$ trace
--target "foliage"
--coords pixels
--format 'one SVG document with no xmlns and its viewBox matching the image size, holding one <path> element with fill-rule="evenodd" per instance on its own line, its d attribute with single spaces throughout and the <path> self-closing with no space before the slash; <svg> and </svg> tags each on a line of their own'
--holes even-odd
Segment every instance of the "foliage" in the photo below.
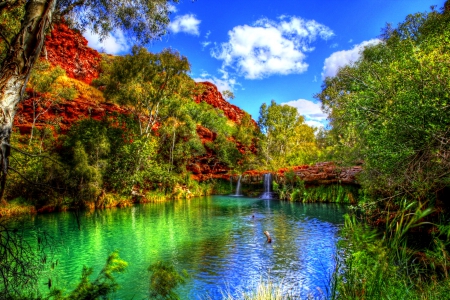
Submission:
<svg viewBox="0 0 450 300">
<path fill-rule="evenodd" d="M 56 15 L 59 17 L 65 17 L 66 21 L 72 26 L 80 30 L 90 29 L 95 33 L 99 34 L 101 38 L 105 38 L 113 29 L 119 29 L 127 35 L 133 35 L 136 42 L 145 44 L 166 34 L 166 27 L 169 22 L 170 9 L 169 5 L 172 3 L 178 3 L 178 0 L 153 0 L 141 1 L 134 3 L 122 0 L 106 1 L 108 2 L 98 0 L 90 1 L 62 0 L 57 0 Z"/>
<path fill-rule="evenodd" d="M 2 64 L 14 36 L 20 29 L 20 21 L 23 17 L 25 11 L 23 5 L 15 5 L 7 9 L 1 9 L 0 12 L 0 65 Z"/>
<path fill-rule="evenodd" d="M 265 163 L 265 167 L 271 169 L 277 169 L 281 166 L 290 166 L 311 163 L 317 154 L 317 147 L 314 133 L 314 129 L 304 123 L 304 117 L 299 114 L 296 108 L 285 105 L 278 105 L 273 99 L 271 103 L 268 107 L 264 102 L 260 109 L 260 115 L 258 120 L 258 124 L 262 133 L 260 140 L 259 148 L 261 156 L 261 160 Z"/>
<path fill-rule="evenodd" d="M 68 79 L 61 67 L 51 67 L 47 61 L 39 61 L 32 71 L 29 86 L 33 91 L 33 129 L 27 146 L 23 138 L 14 134 L 12 144 L 15 149 L 11 167 L 14 172 L 10 177 L 13 181 L 7 186 L 8 199 L 21 196 L 27 199 L 33 199 L 35 205 L 41 207 L 48 204 L 53 207 L 102 207 L 111 203 L 107 195 L 117 193 L 119 197 L 131 194 L 135 201 L 153 193 L 164 193 L 164 198 L 177 195 L 191 196 L 185 188 L 186 165 L 196 157 L 200 157 L 210 151 L 215 153 L 221 162 L 232 168 L 244 170 L 249 167 L 248 161 L 254 162 L 255 127 L 252 119 L 247 113 L 239 124 L 229 121 L 221 111 L 204 102 L 196 104 L 192 96 L 202 92 L 201 85 L 197 85 L 187 74 L 190 66 L 186 58 L 171 50 L 165 50 L 160 53 L 151 53 L 143 48 L 134 47 L 132 54 L 122 57 L 103 57 L 103 74 L 95 83 L 102 88 L 107 99 L 129 107 L 131 114 L 107 114 L 102 120 L 84 119 L 72 125 L 68 133 L 54 138 L 53 126 L 57 132 L 57 124 L 51 124 L 41 121 L 41 117 L 62 99 L 70 100 L 74 97 L 93 97 L 97 101 L 102 101 L 101 91 L 87 87 L 75 80 Z M 205 148 L 197 133 L 199 126 L 211 130 L 211 143 Z M 194 194 L 211 193 L 202 188 L 192 187 Z M 16 188 L 25 185 L 24 189 Z"/>
<path fill-rule="evenodd" d="M 93 272 L 92 268 L 83 267 L 81 278 L 76 288 L 68 295 L 64 297 L 63 290 L 53 289 L 48 297 L 57 300 L 95 299 L 104 298 L 106 299 L 108 295 L 116 291 L 119 287 L 113 275 L 116 273 L 123 273 L 126 269 L 128 264 L 120 258 L 117 251 L 109 255 L 107 259 L 106 264 L 94 280 L 89 279 Z"/>
<path fill-rule="evenodd" d="M 175 98 L 180 102 L 190 100 L 194 87 L 194 81 L 186 75 L 190 70 L 190 66 L 186 57 L 181 56 L 178 52 L 168 49 L 156 54 L 148 52 L 145 48 L 133 47 L 132 54 L 121 57 L 116 57 L 111 65 L 104 65 L 104 72 L 96 82 L 99 85 L 105 85 L 105 97 L 123 105 L 128 105 L 132 110 L 136 120 L 139 125 L 139 134 L 148 136 L 155 125 L 161 121 L 160 110 L 166 105 L 168 101 Z"/>
<path fill-rule="evenodd" d="M 63 100 L 72 100 L 77 96 L 77 92 L 72 83 L 68 79 L 64 70 L 60 67 L 51 67 L 49 62 L 41 60 L 39 60 L 35 65 L 31 72 L 29 81 L 28 82 L 28 87 L 32 88 L 31 98 L 31 102 L 33 110 L 33 116 L 31 133 L 30 138 L 30 143 L 31 145 L 35 132 L 35 126 L 41 116 L 46 113 L 56 104 Z"/>
<path fill-rule="evenodd" d="M 149 266 L 148 270 L 150 273 L 150 284 L 149 291 L 151 299 L 168 299 L 173 300 L 180 299 L 174 290 L 180 285 L 185 283 L 188 276 L 185 271 L 181 274 L 176 271 L 175 267 L 172 264 L 159 261 Z"/>
<path fill-rule="evenodd" d="M 238 291 L 237 296 L 228 291 L 222 292 L 223 296 L 222 299 L 227 300 L 243 299 L 246 300 L 284 300 L 295 299 L 292 292 L 286 294 L 283 287 L 278 286 L 272 281 L 265 282 L 261 280 L 258 285 L 254 287 L 252 291 L 248 292 L 244 291 Z"/>
<path fill-rule="evenodd" d="M 46 203 L 51 202 L 57 194 L 64 194 L 66 183 L 69 177 L 68 167 L 61 160 L 59 155 L 54 152 L 56 141 L 52 133 L 48 128 L 44 128 L 35 132 L 35 139 L 29 144 L 29 140 L 22 137 L 17 133 L 13 133 L 11 143 L 15 150 L 11 156 L 11 160 L 9 178 L 10 180 L 7 186 L 6 196 L 10 199 L 20 197 L 29 203 L 39 207 Z"/>
<path fill-rule="evenodd" d="M 230 100 L 234 99 L 235 97 L 234 93 L 232 91 L 228 90 L 225 90 L 221 92 L 222 95 L 225 99 Z"/>
<path fill-rule="evenodd" d="M 364 161 L 364 174 L 361 179 L 365 189 L 373 195 L 390 196 L 400 193 L 423 201 L 431 194 L 449 185 L 450 152 L 449 145 L 449 102 L 450 87 L 446 78 L 450 76 L 449 59 L 450 42 L 448 38 L 450 31 L 450 14 L 433 11 L 431 13 L 411 15 L 396 28 L 387 27 L 383 34 L 383 41 L 376 45 L 365 48 L 359 61 L 340 70 L 336 77 L 326 79 L 322 87 L 322 92 L 315 96 L 322 101 L 325 109 L 329 112 L 334 140 L 350 159 Z"/>
<path fill-rule="evenodd" d="M 278 193 L 280 199 L 298 202 L 310 202 L 314 203 L 318 202 L 337 203 L 342 203 L 353 204 L 357 202 L 358 198 L 359 186 L 336 184 L 306 186 L 304 181 L 297 176 L 294 171 L 290 170 L 284 173 L 284 181 L 278 185 L 274 184 L 274 192 Z"/>
<path fill-rule="evenodd" d="M 47 245 L 46 236 L 41 232 L 37 232 L 34 240 L 26 240 L 23 235 L 20 224 L 17 220 L 7 220 L 3 217 L 0 221 L 0 298 L 5 299 L 16 297 L 22 295 L 26 291 L 33 289 L 45 264 L 47 257 L 44 250 Z"/>
<path fill-rule="evenodd" d="M 44 43 L 45 36 L 53 21 L 63 19 L 82 30 L 88 28 L 97 33 L 103 38 L 112 31 L 119 28 L 128 37 L 136 37 L 139 42 L 146 44 L 152 39 L 164 35 L 169 21 L 170 3 L 177 3 L 177 0 L 158 0 L 133 2 L 116 0 L 112 1 L 56 0 L 54 1 L 0 1 L 0 20 L 4 22 L 1 27 L 1 48 L 5 50 L 5 44 L 9 51 L 1 51 L 7 55 L 1 57 L 0 80 L 0 101 L 3 112 L 1 116 L 1 151 L 0 162 L 2 166 L 0 190 L 0 198 L 3 198 L 9 165 L 10 147 L 10 137 L 18 105 L 23 99 L 23 92 L 27 84 L 31 71 L 39 57 Z M 9 29 L 8 36 L 3 35 L 3 29 Z M 23 13 L 15 10 L 22 7 Z"/>
<path fill-rule="evenodd" d="M 357 221 L 354 215 L 346 217 L 343 239 L 340 246 L 344 251 L 344 259 L 334 275 L 335 289 L 333 299 L 439 299 L 446 298 L 450 289 L 450 282 L 447 274 L 442 269 L 429 270 L 419 258 L 424 256 L 417 244 L 412 243 L 415 228 L 422 226 L 422 218 L 432 212 L 422 206 L 405 203 L 393 220 L 388 221 L 383 234 Z M 448 261 L 448 252 L 441 247 L 431 246 L 433 255 L 426 255 L 426 260 L 437 261 Z M 445 244 L 448 248 L 448 242 L 438 238 L 441 244 Z"/>
<path fill-rule="evenodd" d="M 33 93 L 40 93 L 42 97 L 50 99 L 57 101 L 64 99 L 69 100 L 73 100 L 76 96 L 76 91 L 67 79 L 65 70 L 60 67 L 61 66 L 52 67 L 48 61 L 42 60 L 38 60 L 31 71 L 30 78 L 28 82 L 28 86 L 33 89 Z"/>
</svg>

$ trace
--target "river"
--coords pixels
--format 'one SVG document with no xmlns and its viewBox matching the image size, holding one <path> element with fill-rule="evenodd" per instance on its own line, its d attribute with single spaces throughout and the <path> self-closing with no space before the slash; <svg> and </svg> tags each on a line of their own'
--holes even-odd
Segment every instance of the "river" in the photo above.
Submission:
<svg viewBox="0 0 450 300">
<path fill-rule="evenodd" d="M 39 287 L 44 290 L 48 278 L 52 278 L 53 285 L 71 291 L 80 277 L 83 265 L 94 267 L 94 275 L 99 272 L 111 252 L 118 250 L 121 258 L 129 263 L 126 273 L 115 275 L 121 287 L 112 299 L 148 299 L 149 275 L 147 269 L 149 265 L 157 261 L 171 261 L 179 271 L 186 270 L 190 277 L 185 285 L 176 290 L 182 299 L 221 299 L 224 292 L 233 294 L 243 290 L 252 290 L 260 281 L 269 279 L 300 298 L 326 298 L 332 273 L 335 267 L 339 234 L 346 208 L 336 204 L 307 204 L 252 198 L 219 196 L 169 202 L 144 204 L 126 208 L 101 210 L 81 213 L 78 224 L 75 214 L 70 212 L 40 215 L 31 218 L 31 235 L 33 230 L 45 231 L 51 239 L 51 260 L 59 262 L 55 270 L 47 270 Z M 267 243 L 263 231 L 269 231 L 273 243 Z"/>
</svg>

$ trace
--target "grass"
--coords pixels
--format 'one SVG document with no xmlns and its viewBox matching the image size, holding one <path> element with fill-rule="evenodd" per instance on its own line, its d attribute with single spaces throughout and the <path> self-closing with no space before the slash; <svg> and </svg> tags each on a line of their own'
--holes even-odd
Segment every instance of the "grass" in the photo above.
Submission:
<svg viewBox="0 0 450 300">
<path fill-rule="evenodd" d="M 25 214 L 32 214 L 36 213 L 36 210 L 34 206 L 26 203 L 23 199 L 19 197 L 8 202 L 4 201 L 0 201 L 0 218 L 3 217 L 8 217 Z"/>
<path fill-rule="evenodd" d="M 343 185 L 337 184 L 306 187 L 304 186 L 303 182 L 299 182 L 295 187 L 288 189 L 284 187 L 280 187 L 276 190 L 279 194 L 281 199 L 285 199 L 291 201 L 308 203 L 315 202 L 336 203 L 355 204 L 357 201 L 357 196 L 359 191 L 359 187 L 351 185 Z"/>
<path fill-rule="evenodd" d="M 300 291 L 294 287 L 288 286 L 284 284 L 275 282 L 269 279 L 265 281 L 262 277 L 261 280 L 253 287 L 251 287 L 250 291 L 238 290 L 234 293 L 228 290 L 222 292 L 222 299 L 225 300 L 284 300 L 298 299 L 315 300 L 330 299 L 326 294 L 322 293 L 322 295 L 318 297 L 314 297 L 313 295 L 309 294 L 304 298 L 300 298 Z"/>
<path fill-rule="evenodd" d="M 417 245 L 414 234 L 425 226 L 430 226 L 430 223 L 425 221 L 433 212 L 434 210 L 421 203 L 404 201 L 399 204 L 399 209 L 394 214 L 388 212 L 385 228 L 381 231 L 374 229 L 357 220 L 355 216 L 347 216 L 343 233 L 344 238 L 340 246 L 343 251 L 343 262 L 334 275 L 334 299 L 430 299 L 450 299 L 450 280 L 448 273 L 449 256 L 448 251 L 450 243 L 446 234 L 437 233 L 430 233 L 434 242 L 429 245 Z"/>
</svg>

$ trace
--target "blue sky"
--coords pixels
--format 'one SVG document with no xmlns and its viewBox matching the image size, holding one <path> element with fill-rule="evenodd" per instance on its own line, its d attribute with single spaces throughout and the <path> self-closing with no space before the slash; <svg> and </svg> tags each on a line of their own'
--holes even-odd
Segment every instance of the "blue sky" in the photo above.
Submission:
<svg viewBox="0 0 450 300">
<path fill-rule="evenodd" d="M 321 112 L 319 103 L 312 96 L 319 92 L 324 76 L 333 76 L 339 67 L 357 59 L 361 48 L 365 45 L 378 42 L 377 38 L 387 22 L 396 25 L 404 20 L 407 15 L 416 12 L 430 11 L 430 6 L 436 5 L 439 10 L 446 0 L 303 0 L 248 0 L 234 1 L 198 0 L 194 2 L 187 0 L 181 0 L 173 8 L 169 34 L 148 46 L 149 51 L 158 52 L 165 48 L 175 49 L 188 58 L 191 64 L 191 76 L 198 81 L 212 81 L 222 90 L 231 90 L 236 98 L 229 101 L 250 113 L 254 119 L 258 118 L 260 106 L 273 100 L 296 107 L 310 125 L 320 126 L 326 123 L 326 115 Z M 101 44 L 95 36 L 86 31 L 85 35 L 91 47 L 113 54 L 124 54 L 129 52 L 132 44 L 124 38 L 120 32 L 116 32 Z"/>
</svg>

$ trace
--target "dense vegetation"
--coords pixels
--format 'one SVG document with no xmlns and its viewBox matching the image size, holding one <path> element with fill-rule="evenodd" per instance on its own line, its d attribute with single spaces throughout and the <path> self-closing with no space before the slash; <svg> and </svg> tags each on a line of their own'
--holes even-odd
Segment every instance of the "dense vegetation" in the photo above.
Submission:
<svg viewBox="0 0 450 300">
<path fill-rule="evenodd" d="M 448 277 L 448 260 L 450 247 L 448 222 L 449 156 L 449 87 L 450 14 L 448 1 L 442 12 L 434 10 L 429 13 L 418 13 L 410 16 L 395 28 L 389 26 L 384 29 L 379 44 L 366 47 L 358 61 L 341 69 L 336 76 L 325 80 L 321 91 L 316 97 L 321 100 L 325 109 L 329 112 L 332 129 L 325 138 L 336 159 L 363 162 L 364 171 L 360 178 L 363 190 L 358 209 L 363 220 L 379 230 L 372 229 L 349 217 L 345 232 L 348 239 L 345 248 L 348 252 L 340 273 L 336 275 L 337 298 L 348 299 L 372 299 L 376 298 L 411 299 L 448 299 L 450 284 Z"/>
<path fill-rule="evenodd" d="M 15 130 L 8 146 L 12 152 L 8 167 L 8 183 L 2 200 L 3 212 L 25 206 L 67 209 L 99 208 L 130 204 L 137 201 L 151 201 L 200 195 L 217 192 L 224 187 L 218 182 L 196 182 L 186 168 L 194 159 L 211 153 L 232 172 L 241 173 L 250 169 L 274 170 L 328 159 L 340 165 L 363 164 L 364 171 L 359 178 L 361 188 L 354 215 L 347 218 L 342 245 L 345 252 L 336 269 L 331 297 L 341 299 L 405 298 L 410 299 L 444 299 L 450 291 L 449 269 L 450 229 L 448 222 L 450 186 L 450 121 L 449 112 L 450 11 L 448 1 L 444 10 L 412 15 L 396 27 L 388 26 L 383 30 L 380 43 L 365 48 L 359 60 L 341 69 L 336 76 L 325 79 L 321 90 L 316 96 L 330 116 L 330 130 L 318 132 L 307 125 L 296 109 L 273 102 L 261 106 L 257 127 L 248 114 L 239 122 L 232 122 L 219 110 L 204 102 L 196 103 L 193 99 L 205 91 L 189 77 L 190 66 L 187 59 L 172 49 L 150 54 L 145 48 L 134 47 L 131 54 L 120 57 L 103 56 L 102 75 L 90 87 L 67 77 L 64 70 L 41 59 L 33 66 L 28 84 L 28 95 L 34 108 L 31 134 L 22 136 Z M 0 237 L 5 249 L 13 248 L 27 254 L 21 259 L 8 261 L 0 287 L 5 296 L 20 296 L 21 288 L 39 276 L 40 250 L 32 249 L 4 224 L 0 222 Z M 80 93 L 89 93 L 90 98 L 117 104 L 126 109 L 127 113 L 108 113 L 102 119 L 84 118 L 63 133 L 56 123 L 37 126 L 41 117 L 59 103 L 76 99 Z M 114 252 L 108 259 L 104 269 L 94 281 L 88 279 L 93 270 L 84 268 L 79 287 L 68 296 L 56 289 L 49 297 L 73 299 L 102 297 L 118 287 L 111 274 L 124 271 L 126 264 Z M 275 187 L 281 198 L 299 202 L 335 198 L 337 202 L 354 202 L 357 192 L 352 188 L 337 186 L 310 190 L 290 172 L 286 172 L 285 184 Z M 25 15 L 23 5 L 0 10 L 0 31 L 9 33 L 0 39 L 0 60 L 6 60 L 7 41 L 21 28 L 17 20 Z M 171 290 L 185 280 L 170 266 L 155 264 L 148 269 L 151 273 L 174 278 L 167 287 L 158 283 L 161 278 L 152 277 L 154 294 L 177 297 Z M 197 132 L 200 126 L 214 133 L 215 139 L 203 144 Z M 93 26 L 115 23 L 103 16 Z M 157 25 L 168 21 L 162 18 L 147 34 L 161 31 Z M 11 277 L 20 285 L 12 288 Z"/>
<path fill-rule="evenodd" d="M 14 199 L 40 207 L 47 205 L 61 208 L 80 207 L 104 207 L 132 201 L 133 195 L 142 200 L 187 196 L 200 195 L 211 192 L 212 183 L 199 184 L 191 179 L 190 173 L 185 169 L 193 158 L 215 150 L 219 159 L 231 168 L 237 168 L 255 155 L 250 151 L 242 153 L 238 148 L 238 144 L 250 147 L 258 133 L 248 114 L 240 124 L 229 121 L 221 112 L 205 102 L 197 103 L 193 100 L 194 96 L 203 92 L 201 85 L 197 85 L 187 74 L 190 68 L 188 61 L 177 52 L 166 50 L 155 55 L 142 48 L 134 48 L 132 54 L 108 60 L 101 77 L 94 83 L 104 90 L 104 95 L 108 101 L 117 103 L 127 108 L 127 114 L 109 113 L 101 120 L 90 118 L 83 119 L 74 124 L 66 134 L 58 133 L 58 124 L 48 124 L 39 128 L 33 125 L 44 113 L 59 102 L 73 99 L 78 92 L 73 84 L 68 83 L 63 70 L 58 67 L 51 67 L 45 61 L 38 64 L 30 79 L 30 87 L 35 91 L 31 95 L 35 111 L 32 131 L 29 136 L 14 135 L 13 145 L 16 150 L 11 166 L 15 173 L 11 175 L 7 189 L 7 199 Z M 196 131 L 198 125 L 207 128 L 216 134 L 216 138 L 204 147 Z"/>
</svg>

